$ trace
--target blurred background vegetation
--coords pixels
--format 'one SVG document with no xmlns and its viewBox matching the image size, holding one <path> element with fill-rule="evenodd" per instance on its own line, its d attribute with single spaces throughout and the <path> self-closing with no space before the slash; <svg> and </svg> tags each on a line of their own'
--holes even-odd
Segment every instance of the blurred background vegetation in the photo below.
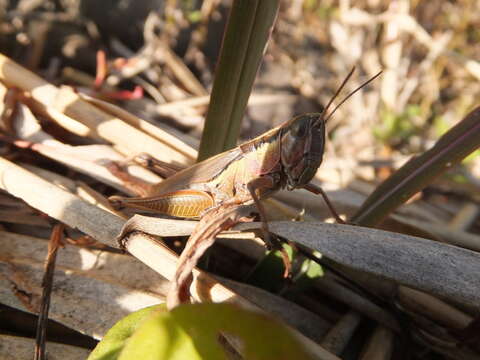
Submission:
<svg viewBox="0 0 480 360">
<path fill-rule="evenodd" d="M 351 90 L 363 80 L 381 70 L 385 71 L 381 78 L 343 106 L 329 127 L 331 141 L 327 147 L 327 159 L 335 159 L 345 176 L 351 178 L 359 172 L 372 181 L 387 162 L 396 167 L 410 155 L 424 150 L 447 129 L 457 122 L 478 103 L 480 71 L 480 11 L 478 1 L 333 1 L 295 0 L 281 3 L 277 21 L 269 42 L 242 127 L 241 140 L 251 138 L 299 113 L 320 110 L 353 65 L 359 70 L 347 90 Z M 125 101 L 125 108 L 144 117 L 177 129 L 191 136 L 190 143 L 197 144 L 207 107 L 207 100 L 192 101 L 183 106 L 156 106 L 209 94 L 229 8 L 230 1 L 209 0 L 205 1 L 154 0 L 122 1 L 12 1 L 4 0 L 0 8 L 3 21 L 0 31 L 0 46 L 5 53 L 30 68 L 41 72 L 56 83 L 67 83 L 80 87 L 92 87 L 91 77 L 96 75 L 97 50 L 105 51 L 109 74 L 99 90 L 112 97 L 113 87 L 131 91 L 139 85 L 145 94 L 142 98 Z M 478 156 L 471 156 L 469 166 L 476 178 L 480 175 Z M 358 164 L 377 161 L 368 171 Z"/>
</svg>

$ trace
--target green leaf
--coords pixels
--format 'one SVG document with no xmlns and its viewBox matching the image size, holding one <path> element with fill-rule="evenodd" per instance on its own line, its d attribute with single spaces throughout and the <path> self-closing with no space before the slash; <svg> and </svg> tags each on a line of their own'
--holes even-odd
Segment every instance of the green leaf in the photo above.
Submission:
<svg viewBox="0 0 480 360">
<path fill-rule="evenodd" d="M 115 324 L 108 332 L 102 340 L 89 355 L 88 360 L 112 360 L 117 359 L 126 342 L 143 322 L 150 317 L 154 313 L 158 311 L 165 311 L 166 309 L 164 305 L 156 305 L 135 312 L 127 316 Z"/>
<path fill-rule="evenodd" d="M 245 310 L 230 304 L 196 304 L 180 306 L 169 312 L 165 311 L 149 312 L 149 318 L 143 321 L 132 336 L 124 337 L 123 348 L 120 354 L 117 348 L 116 357 L 107 357 L 110 359 L 128 360 L 137 359 L 148 360 L 152 359 L 173 360 L 198 360 L 202 359 L 215 360 L 223 360 L 228 358 L 220 340 L 223 335 L 232 336 L 241 342 L 244 358 L 251 360 L 284 359 L 306 359 L 310 358 L 300 344 L 285 325 L 265 315 Z M 107 358 L 96 357 L 95 359 L 107 359 Z M 124 319 L 111 330 L 117 327 Z"/>
<path fill-rule="evenodd" d="M 215 75 L 211 98 L 201 142 L 198 160 L 199 161 L 236 146 L 241 123 L 256 74 L 263 56 L 264 50 L 277 14 L 279 4 L 278 0 L 265 1 L 257 0 L 235 0 L 232 6 Z"/>
<path fill-rule="evenodd" d="M 279 250 L 267 252 L 269 253 L 259 261 L 249 275 L 245 282 L 252 285 L 274 293 L 279 293 L 285 286 L 285 280 L 284 276 L 285 268 L 282 255 Z M 282 245 L 286 251 L 291 262 L 293 262 L 294 254 L 292 247 L 287 244 Z"/>
<path fill-rule="evenodd" d="M 407 105 L 406 109 L 402 113 L 398 114 L 389 109 L 383 109 L 380 115 L 382 122 L 380 126 L 374 128 L 374 135 L 379 139 L 385 142 L 392 144 L 398 143 L 406 139 L 416 132 L 417 130 L 412 121 L 412 118 L 418 116 L 420 112 L 420 109 L 418 105 Z"/>
<path fill-rule="evenodd" d="M 311 259 L 304 259 L 298 274 L 294 274 L 293 282 L 282 294 L 282 296 L 293 301 L 297 298 L 299 294 L 303 294 L 307 291 L 313 287 L 316 282 L 320 277 L 324 276 L 324 272 L 322 266 L 317 262 Z M 315 256 L 319 259 L 321 258 L 321 254 L 317 251 L 313 251 L 313 256 Z"/>
<path fill-rule="evenodd" d="M 315 261 L 311 259 L 307 259 L 303 262 L 301 270 L 300 275 L 295 281 L 295 285 L 292 290 L 299 291 L 304 290 L 308 288 L 313 284 L 315 279 L 324 276 L 324 272 L 322 266 Z M 322 255 L 316 250 L 313 255 L 320 259 Z"/>
<path fill-rule="evenodd" d="M 466 157 L 464 158 L 463 163 L 467 164 L 468 163 L 472 162 L 473 160 L 479 156 L 480 156 L 480 150 L 477 150 L 473 152 Z"/>
<path fill-rule="evenodd" d="M 164 359 L 165 360 L 181 360 L 185 359 L 196 360 L 201 360 L 202 356 L 196 351 L 194 343 L 189 335 L 182 326 L 172 314 L 168 312 L 158 312 L 148 320 L 147 319 L 126 344 L 117 360 L 131 360 L 135 359 L 150 360 Z M 205 359 L 220 359 L 219 355 L 222 355 L 215 348 L 206 346 L 204 350 Z"/>
<path fill-rule="evenodd" d="M 366 200 L 350 221 L 356 224 L 366 226 L 374 226 L 378 224 L 400 205 L 406 202 L 409 198 L 429 184 L 438 176 L 442 174 L 455 165 L 459 163 L 466 157 L 480 147 L 480 106 L 469 114 L 460 122 L 441 137 L 433 147 L 421 155 L 410 160 L 379 186 L 375 190 Z"/>
</svg>

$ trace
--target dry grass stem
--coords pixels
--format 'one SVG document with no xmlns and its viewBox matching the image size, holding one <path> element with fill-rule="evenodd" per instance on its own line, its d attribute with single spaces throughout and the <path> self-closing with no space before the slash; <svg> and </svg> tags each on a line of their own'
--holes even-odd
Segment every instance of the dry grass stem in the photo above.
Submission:
<svg viewBox="0 0 480 360">
<path fill-rule="evenodd" d="M 42 286 L 43 290 L 41 300 L 39 316 L 37 322 L 35 353 L 34 358 L 35 360 L 46 359 L 46 344 L 47 326 L 49 315 L 49 311 L 51 299 L 51 295 L 54 282 L 54 274 L 58 249 L 63 246 L 63 233 L 65 228 L 63 224 L 54 224 L 48 245 L 47 258 L 46 256 L 44 274 L 42 280 Z"/>
<path fill-rule="evenodd" d="M 480 253 L 480 236 L 461 230 L 455 229 L 448 225 L 444 225 L 440 223 L 431 223 L 410 218 L 406 218 L 402 216 L 398 216 L 399 220 L 405 223 L 432 234 L 446 243 L 475 251 Z"/>
<path fill-rule="evenodd" d="M 257 287 L 223 278 L 219 280 L 237 293 L 264 309 L 269 309 L 270 313 L 296 328 L 303 334 L 316 341 L 324 336 L 330 327 L 330 323 L 318 315 L 294 303 L 279 296 Z"/>
<path fill-rule="evenodd" d="M 468 315 L 448 304 L 434 297 L 416 290 L 400 286 L 398 290 L 398 301 L 407 309 L 427 317 L 433 320 L 437 323 L 448 328 L 460 330 L 466 328 L 473 319 L 472 317 Z"/>
<path fill-rule="evenodd" d="M 0 40 L 3 46 L 0 62 L 0 330 L 8 333 L 0 339 L 0 359 L 33 358 L 33 342 L 19 336 L 32 336 L 42 301 L 42 274 L 53 220 L 66 225 L 65 246 L 58 251 L 49 314 L 48 337 L 56 335 L 56 325 L 75 329 L 60 335 L 92 347 L 119 318 L 150 305 L 164 302 L 177 269 L 181 242 L 193 233 L 199 222 L 133 215 L 134 210 L 112 208 L 109 196 L 149 196 L 166 177 L 195 163 L 207 112 L 212 108 L 210 94 L 214 79 L 225 86 L 218 94 L 222 101 L 233 88 L 231 104 L 241 105 L 242 126 L 238 140 L 225 122 L 229 111 L 218 111 L 219 125 L 211 127 L 217 139 L 225 129 L 230 147 L 255 137 L 302 113 L 321 112 L 350 68 L 358 69 L 344 89 L 345 94 L 382 69 L 384 74 L 345 102 L 328 123 L 322 161 L 312 183 L 321 186 L 343 219 L 369 216 L 364 210 L 376 195 L 398 206 L 376 229 L 328 224 L 334 222 L 322 198 L 304 190 L 278 192 L 263 202 L 272 237 L 278 237 L 292 253 L 292 279 L 282 279 L 278 253 L 266 253 L 259 223 L 242 224 L 218 234 L 211 252 L 199 264 L 213 275 L 195 268 L 190 289 L 192 301 L 230 302 L 255 311 L 264 309 L 285 322 L 318 359 L 337 360 L 342 356 L 367 360 L 401 358 L 477 360 L 480 293 L 480 152 L 475 150 L 480 123 L 461 121 L 479 106 L 480 52 L 479 31 L 480 3 L 474 0 L 425 2 L 369 0 L 365 2 L 296 0 L 279 7 L 268 47 L 257 46 L 263 61 L 250 92 L 230 82 L 243 71 L 227 71 L 223 81 L 219 53 L 226 24 L 232 24 L 229 8 L 244 1 L 167 1 L 159 8 L 153 1 L 129 0 L 118 2 L 21 0 L 0 2 Z M 398 171 L 407 161 L 433 149 L 439 161 L 451 153 L 456 163 L 443 162 L 445 173 L 434 179 L 428 170 L 421 189 L 406 202 L 401 192 L 410 184 L 398 183 L 398 194 L 379 185 L 392 175 L 419 182 L 429 161 Z M 83 349 L 48 343 L 49 357 L 77 359 L 89 356 Z M 248 31 L 237 31 L 231 50 L 243 49 L 248 40 L 264 38 Z M 130 254 L 117 249 L 120 236 Z M 192 179 L 206 178 L 203 168 Z M 244 56 L 231 56 L 226 59 L 240 61 Z"/>
<path fill-rule="evenodd" d="M 197 151 L 174 136 L 154 125 L 144 120 L 139 118 L 115 105 L 86 95 L 81 95 L 85 100 L 93 104 L 106 112 L 123 120 L 129 124 L 145 132 L 159 141 L 167 145 L 185 155 L 189 160 L 182 165 L 188 165 L 193 164 L 197 156 Z"/>
<path fill-rule="evenodd" d="M 377 326 L 369 342 L 364 350 L 360 359 L 363 360 L 386 360 L 390 359 L 392 354 L 394 337 L 392 331 L 381 326 Z"/>
<path fill-rule="evenodd" d="M 362 318 L 359 313 L 352 310 L 350 310 L 333 326 L 323 338 L 320 344 L 326 349 L 334 354 L 339 355 L 341 354 L 349 342 L 353 334 L 356 330 L 361 322 Z"/>
<path fill-rule="evenodd" d="M 394 331 L 398 332 L 400 329 L 398 322 L 390 313 L 381 307 L 375 304 L 371 301 L 351 290 L 335 281 L 332 277 L 322 277 L 322 278 L 315 282 L 315 288 L 320 292 L 337 301 L 344 303 L 354 310 L 363 315 L 376 321 L 386 327 Z"/>
<path fill-rule="evenodd" d="M 11 86 L 15 86 L 24 91 L 29 92 L 32 98 L 47 107 L 51 107 L 64 114 L 77 120 L 104 139 L 128 149 L 128 157 L 144 152 L 151 154 L 165 154 L 173 162 L 184 164 L 188 163 L 188 158 L 156 140 L 150 136 L 126 123 L 120 119 L 105 112 L 85 101 L 71 89 L 67 87 L 58 88 L 25 69 L 3 55 L 0 55 L 0 76 L 3 81 Z"/>
<path fill-rule="evenodd" d="M 0 357 L 6 360 L 31 359 L 33 354 L 34 340 L 27 338 L 2 334 L 0 337 L 0 341 L 3 345 L 0 349 Z M 55 354 L 55 358 L 61 359 L 82 360 L 86 359 L 91 351 L 84 348 L 61 344 L 53 342 L 49 342 L 47 345 L 51 353 Z"/>
<path fill-rule="evenodd" d="M 278 221 L 270 223 L 270 231 L 285 238 L 294 240 L 303 245 L 321 252 L 325 256 L 339 263 L 372 274 L 379 275 L 383 278 L 392 279 L 399 283 L 413 287 L 466 304 L 475 305 L 480 301 L 480 255 L 475 252 L 425 239 L 379 230 L 353 226 L 308 222 L 303 223 Z M 252 224 L 242 224 L 236 228 L 241 229 L 252 228 Z"/>
<path fill-rule="evenodd" d="M 449 223 L 449 227 L 452 229 L 464 230 L 468 230 L 472 226 L 473 226 L 476 220 L 480 214 L 480 209 L 479 205 L 473 202 L 469 202 L 462 206 L 460 210 L 453 218 Z M 480 244 L 480 239 L 478 239 L 476 243 Z"/>
<path fill-rule="evenodd" d="M 23 199 L 30 205 L 42 211 L 73 228 L 76 228 L 102 242 L 116 248 L 116 237 L 121 231 L 123 224 L 123 220 L 94 206 L 87 203 L 4 159 L 0 158 L 0 187 L 12 194 Z M 172 279 L 176 270 L 178 258 L 174 252 L 154 241 L 151 236 L 141 233 L 132 233 L 126 243 L 127 251 L 160 274 L 168 279 Z M 192 296 L 198 301 L 233 302 L 246 308 L 258 310 L 256 306 L 236 294 L 219 283 L 211 277 L 196 269 L 193 274 L 194 278 L 191 288 Z M 299 333 L 295 335 L 301 340 L 310 352 L 320 359 L 338 359 Z"/>
<path fill-rule="evenodd" d="M 58 255 L 55 276 L 55 285 L 52 292 L 49 317 L 71 328 L 98 339 L 102 338 L 108 329 L 122 317 L 133 311 L 162 302 L 162 282 L 164 289 L 168 282 L 139 262 L 122 255 L 97 250 L 83 249 L 75 246 L 67 245 Z M 44 259 L 47 252 L 47 244 L 45 240 L 17 234 L 1 232 L 1 242 L 4 252 L 0 262 L 2 273 L 0 277 L 0 299 L 2 303 L 20 310 L 37 313 L 42 292 L 41 284 Z M 148 280 L 151 284 L 147 285 Z"/>
</svg>

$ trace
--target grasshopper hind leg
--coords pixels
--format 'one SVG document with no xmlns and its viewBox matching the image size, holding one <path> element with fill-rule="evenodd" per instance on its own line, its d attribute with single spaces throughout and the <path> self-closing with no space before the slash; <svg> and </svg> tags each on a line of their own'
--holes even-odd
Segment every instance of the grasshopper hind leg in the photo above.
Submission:
<svg viewBox="0 0 480 360">
<path fill-rule="evenodd" d="M 125 207 L 171 216 L 185 218 L 198 218 L 206 210 L 214 207 L 214 200 L 210 194 L 206 192 L 191 189 L 180 190 L 150 197 L 139 197 L 127 198 L 119 196 L 113 196 L 109 198 L 110 203 L 116 208 Z"/>
</svg>

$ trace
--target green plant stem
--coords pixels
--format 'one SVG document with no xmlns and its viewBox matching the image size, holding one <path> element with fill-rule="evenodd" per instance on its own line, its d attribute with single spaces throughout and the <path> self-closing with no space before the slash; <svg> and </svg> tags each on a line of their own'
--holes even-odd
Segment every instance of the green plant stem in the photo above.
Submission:
<svg viewBox="0 0 480 360">
<path fill-rule="evenodd" d="M 264 1 L 260 0 L 235 0 L 232 6 L 215 75 L 211 98 L 201 142 L 198 159 L 200 161 L 235 146 L 239 134 L 240 126 L 257 71 L 259 67 L 268 39 L 278 11 L 279 1 L 275 0 Z"/>
</svg>

